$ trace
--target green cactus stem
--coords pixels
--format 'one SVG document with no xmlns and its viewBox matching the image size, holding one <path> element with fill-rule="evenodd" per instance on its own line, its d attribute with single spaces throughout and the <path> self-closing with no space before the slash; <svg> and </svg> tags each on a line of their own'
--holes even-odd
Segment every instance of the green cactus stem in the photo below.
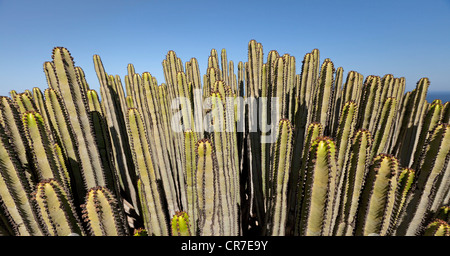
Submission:
<svg viewBox="0 0 450 256">
<path fill-rule="evenodd" d="M 332 139 L 328 137 L 318 137 L 312 144 L 309 151 L 308 163 L 306 167 L 306 176 L 303 195 L 304 198 L 301 207 L 299 224 L 299 235 L 315 236 L 322 235 L 330 235 L 333 212 L 332 206 L 334 205 L 336 192 L 337 178 L 338 178 L 336 156 L 336 148 Z"/>
<path fill-rule="evenodd" d="M 281 119 L 279 123 L 277 140 L 275 144 L 274 153 L 274 158 L 271 164 L 271 169 L 269 181 L 270 188 L 269 193 L 268 219 L 266 222 L 268 225 L 268 234 L 274 236 L 281 236 L 285 235 L 285 228 L 287 217 L 287 191 L 290 169 L 290 165 L 292 156 L 293 134 L 293 128 L 289 120 L 285 119 Z"/>
<path fill-rule="evenodd" d="M 399 164 L 397 159 L 391 155 L 381 154 L 374 158 L 373 162 L 368 171 L 367 176 L 363 190 L 361 194 L 360 205 L 360 209 L 357 216 L 355 235 L 364 236 L 375 233 L 383 236 L 387 234 L 391 227 L 391 219 L 394 211 L 395 193 L 398 183 Z"/>
<path fill-rule="evenodd" d="M 141 187 L 137 186 L 141 191 L 140 197 L 142 210 L 148 213 L 144 215 L 144 223 L 148 232 L 155 235 L 168 235 L 166 218 L 162 203 L 162 199 L 157 186 L 157 174 L 155 171 L 149 149 L 149 143 L 143 122 L 137 109 L 132 108 L 128 110 L 128 119 L 127 119 L 131 148 L 133 153 L 133 157 L 137 173 L 141 183 Z"/>
<path fill-rule="evenodd" d="M 38 184 L 34 193 L 34 198 L 39 208 L 43 221 L 46 225 L 49 235 L 56 236 L 66 236 L 72 233 L 75 233 L 80 235 L 84 235 L 84 233 L 69 194 L 66 191 L 56 180 L 51 179 L 47 179 L 42 181 Z"/>
<path fill-rule="evenodd" d="M 171 232 L 172 236 L 191 236 L 189 218 L 188 214 L 185 212 L 176 212 L 176 214 L 172 217 L 171 226 Z"/>
<path fill-rule="evenodd" d="M 121 206 L 118 203 L 113 193 L 105 187 L 94 187 L 89 190 L 86 196 L 85 204 L 82 205 L 83 211 L 83 218 L 87 225 L 89 234 L 93 236 L 124 236 L 129 235 L 128 228 L 125 223 Z"/>
<path fill-rule="evenodd" d="M 428 224 L 428 225 L 425 229 L 423 236 L 450 236 L 450 225 L 444 221 L 438 219 Z"/>
<path fill-rule="evenodd" d="M 425 147 L 419 164 L 417 178 L 411 193 L 407 200 L 407 205 L 402 214 L 399 220 L 399 226 L 395 235 L 405 235 L 409 236 L 421 234 L 426 224 L 425 222 L 430 218 L 430 213 L 437 211 L 441 204 L 448 186 L 449 173 L 448 166 L 450 147 L 450 125 L 444 124 L 438 124 L 432 133 Z"/>
</svg>

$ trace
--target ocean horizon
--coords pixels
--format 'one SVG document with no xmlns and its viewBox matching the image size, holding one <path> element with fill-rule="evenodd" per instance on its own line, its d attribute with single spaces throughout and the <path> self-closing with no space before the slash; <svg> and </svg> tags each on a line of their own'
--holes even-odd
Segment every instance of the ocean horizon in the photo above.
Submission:
<svg viewBox="0 0 450 256">
<path fill-rule="evenodd" d="M 450 91 L 428 91 L 427 95 L 426 100 L 431 103 L 432 101 L 436 99 L 440 99 L 441 100 L 443 104 L 449 101 L 450 101 Z"/>
</svg>

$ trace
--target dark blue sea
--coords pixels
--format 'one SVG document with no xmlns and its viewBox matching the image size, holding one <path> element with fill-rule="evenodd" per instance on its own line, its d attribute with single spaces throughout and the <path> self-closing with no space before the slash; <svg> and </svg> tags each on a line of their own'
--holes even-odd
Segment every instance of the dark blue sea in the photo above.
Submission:
<svg viewBox="0 0 450 256">
<path fill-rule="evenodd" d="M 430 104 L 433 100 L 438 99 L 442 100 L 443 105 L 446 102 L 450 101 L 450 91 L 428 91 L 426 99 Z"/>
</svg>

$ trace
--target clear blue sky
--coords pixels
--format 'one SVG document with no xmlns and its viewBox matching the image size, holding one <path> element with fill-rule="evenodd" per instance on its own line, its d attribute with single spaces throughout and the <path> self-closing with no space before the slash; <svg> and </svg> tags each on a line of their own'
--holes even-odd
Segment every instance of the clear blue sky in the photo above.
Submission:
<svg viewBox="0 0 450 256">
<path fill-rule="evenodd" d="M 316 47 L 321 51 L 321 59 L 330 58 L 336 67 L 343 66 L 345 73 L 354 69 L 364 75 L 382 75 L 390 73 L 397 77 L 405 76 L 408 90 L 412 90 L 421 77 L 429 77 L 431 84 L 430 91 L 450 91 L 450 0 L 422 1 L 373 1 L 283 1 L 212 1 L 161 0 L 155 1 L 131 0 L 49 1 L 0 0 L 0 95 L 7 95 L 12 88 L 19 92 L 36 87 L 47 88 L 42 62 L 50 60 L 53 47 L 64 46 L 70 50 L 77 65 L 84 69 L 88 82 L 93 90 L 99 87 L 93 64 L 92 56 L 97 53 L 101 56 L 107 72 L 125 77 L 127 63 L 134 63 L 137 72 L 149 71 L 160 83 L 164 81 L 161 62 L 169 50 L 174 50 L 184 62 L 195 56 L 199 60 L 202 75 L 205 70 L 207 58 L 211 49 L 227 49 L 228 59 L 236 62 L 247 60 L 247 44 L 252 38 L 263 44 L 265 57 L 269 50 L 278 50 L 280 54 L 289 53 L 297 58 L 298 74 L 303 56 Z"/>
</svg>

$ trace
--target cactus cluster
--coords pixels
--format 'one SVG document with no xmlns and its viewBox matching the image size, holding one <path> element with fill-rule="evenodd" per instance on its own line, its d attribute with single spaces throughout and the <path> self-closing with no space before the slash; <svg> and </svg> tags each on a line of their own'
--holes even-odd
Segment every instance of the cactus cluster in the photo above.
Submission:
<svg viewBox="0 0 450 256">
<path fill-rule="evenodd" d="M 62 236 L 74 234 L 90 236 L 152 235 L 161 236 L 203 236 L 236 235 L 365 236 L 375 234 L 385 236 L 450 235 L 450 203 L 450 102 L 426 102 L 429 78 L 420 78 L 414 90 L 406 92 L 404 77 L 370 75 L 366 77 L 355 71 L 350 71 L 345 79 L 343 67 L 336 68 L 330 58 L 320 62 L 320 51 L 315 49 L 305 55 L 301 65 L 297 65 L 296 57 L 270 50 L 265 59 L 262 44 L 252 40 L 248 43 L 248 61 L 236 64 L 227 58 L 227 51 L 210 50 L 205 74 L 201 77 L 199 63 L 194 57 L 185 63 L 170 50 L 162 62 L 165 82 L 160 84 L 149 72 L 136 73 L 133 64 L 128 64 L 125 78 L 107 73 L 99 55 L 94 55 L 93 59 L 100 86 L 99 92 L 90 88 L 82 69 L 76 66 L 68 50 L 62 47 L 54 47 L 52 59 L 43 65 L 49 88 L 42 90 L 36 87 L 22 92 L 10 91 L 10 96 L 0 96 L 0 235 Z"/>
</svg>

